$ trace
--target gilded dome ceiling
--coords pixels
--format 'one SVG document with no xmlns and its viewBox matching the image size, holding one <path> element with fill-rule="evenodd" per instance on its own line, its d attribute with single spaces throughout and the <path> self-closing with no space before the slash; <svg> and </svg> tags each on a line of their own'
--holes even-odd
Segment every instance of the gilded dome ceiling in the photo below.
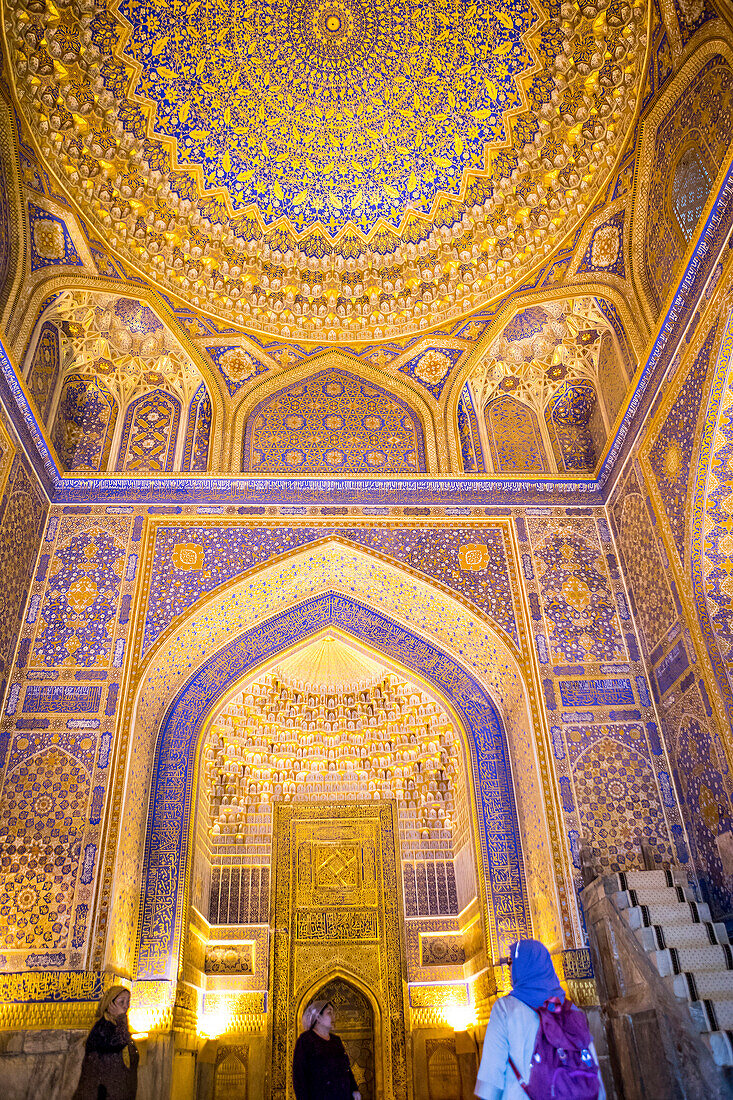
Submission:
<svg viewBox="0 0 733 1100">
<path fill-rule="evenodd" d="M 433 328 L 503 295 L 554 249 L 579 219 L 616 161 L 633 119 L 643 73 L 647 0 L 567 0 L 562 5 L 546 0 L 224 0 L 21 0 L 4 6 L 18 101 L 44 158 L 85 218 L 114 250 L 164 290 L 256 333 L 330 342 L 370 340 Z"/>
</svg>

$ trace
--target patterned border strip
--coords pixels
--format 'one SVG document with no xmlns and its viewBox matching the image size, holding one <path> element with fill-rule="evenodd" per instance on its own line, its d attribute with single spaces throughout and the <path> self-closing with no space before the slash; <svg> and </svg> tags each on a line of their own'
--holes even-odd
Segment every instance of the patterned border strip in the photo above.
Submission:
<svg viewBox="0 0 733 1100">
<path fill-rule="evenodd" d="M 598 489 L 606 488 L 618 460 L 633 442 L 629 437 L 633 421 L 648 408 L 653 396 L 652 382 L 661 384 L 666 370 L 676 353 L 708 279 L 733 227 L 733 165 L 730 165 L 722 184 L 662 323 L 634 393 L 599 473 Z"/>
<path fill-rule="evenodd" d="M 727 672 L 720 653 L 709 616 L 706 597 L 704 555 L 705 527 L 705 503 L 710 475 L 713 443 L 720 413 L 720 405 L 728 382 L 733 348 L 733 313 L 731 311 L 724 330 L 710 390 L 692 497 L 691 535 L 690 546 L 690 578 L 701 631 L 717 683 L 724 701 L 729 721 L 733 723 L 733 701 Z"/>
</svg>

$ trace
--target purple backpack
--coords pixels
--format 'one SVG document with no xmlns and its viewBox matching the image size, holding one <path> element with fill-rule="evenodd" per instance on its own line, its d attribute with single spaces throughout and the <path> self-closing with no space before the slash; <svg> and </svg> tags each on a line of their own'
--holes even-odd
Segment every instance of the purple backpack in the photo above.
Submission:
<svg viewBox="0 0 733 1100">
<path fill-rule="evenodd" d="M 539 1026 L 531 1061 L 531 1068 L 528 1081 L 524 1081 L 510 1056 L 509 1062 L 520 1084 L 531 1100 L 597 1100 L 599 1093 L 599 1071 L 590 1049 L 592 1039 L 585 1016 L 567 997 L 561 1004 L 553 997 L 538 1009 Z"/>
</svg>

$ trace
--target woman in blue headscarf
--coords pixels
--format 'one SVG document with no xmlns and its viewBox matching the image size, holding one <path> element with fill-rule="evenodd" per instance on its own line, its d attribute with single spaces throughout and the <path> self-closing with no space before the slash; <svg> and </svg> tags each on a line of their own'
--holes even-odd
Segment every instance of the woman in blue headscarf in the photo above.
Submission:
<svg viewBox="0 0 733 1100">
<path fill-rule="evenodd" d="M 540 941 L 529 939 L 520 941 L 512 945 L 508 962 L 511 966 L 512 991 L 509 995 L 499 998 L 493 1006 L 484 1041 L 475 1094 L 482 1100 L 526 1100 L 526 1094 L 517 1075 L 525 1082 L 529 1079 L 532 1057 L 539 1027 L 538 1009 L 547 1003 L 550 1008 L 562 1005 L 565 997 L 548 951 Z M 599 1059 L 591 1042 L 590 1049 L 596 1067 Z M 598 1096 L 599 1100 L 605 1100 L 605 1092 L 601 1081 Z"/>
</svg>

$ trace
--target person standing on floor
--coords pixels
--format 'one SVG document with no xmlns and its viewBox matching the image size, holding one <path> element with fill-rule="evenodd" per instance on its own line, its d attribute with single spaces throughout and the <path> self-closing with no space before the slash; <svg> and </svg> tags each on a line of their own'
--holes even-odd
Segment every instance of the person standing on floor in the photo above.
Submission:
<svg viewBox="0 0 733 1100">
<path fill-rule="evenodd" d="M 303 1015 L 302 1023 L 303 1031 L 296 1042 L 293 1060 L 293 1078 L 296 1100 L 361 1100 L 361 1095 L 352 1071 L 347 1053 L 339 1036 L 333 1033 L 334 1007 L 331 1002 L 317 999 L 309 1004 Z"/>
<path fill-rule="evenodd" d="M 96 1009 L 96 1020 L 87 1038 L 79 1083 L 71 1100 L 135 1100 L 137 1089 L 137 1069 L 139 1058 L 138 1051 L 130 1034 L 127 1016 L 130 1004 L 130 992 L 125 986 L 113 985 L 102 997 Z"/>
<path fill-rule="evenodd" d="M 529 939 L 511 945 L 510 956 L 512 992 L 494 1002 L 486 1032 L 474 1095 L 485 1100 L 543 1100 L 556 1095 L 579 1100 L 606 1100 L 597 1057 L 585 1016 L 566 996 L 558 980 L 549 952 L 540 941 Z"/>
</svg>

